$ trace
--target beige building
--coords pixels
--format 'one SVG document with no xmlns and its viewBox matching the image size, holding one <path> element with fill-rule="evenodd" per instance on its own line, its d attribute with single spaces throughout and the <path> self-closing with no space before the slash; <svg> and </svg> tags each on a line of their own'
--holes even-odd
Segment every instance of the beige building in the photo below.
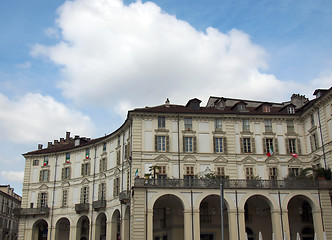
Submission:
<svg viewBox="0 0 332 240">
<path fill-rule="evenodd" d="M 0 239 L 5 240 L 16 240 L 18 235 L 18 231 L 19 219 L 18 217 L 14 215 L 14 209 L 16 209 L 20 208 L 21 203 L 21 199 L 22 200 L 20 196 L 13 191 L 15 190 L 9 186 L 11 185 L 0 185 Z"/>
<path fill-rule="evenodd" d="M 314 169 L 329 168 L 332 162 L 332 89 L 320 89 L 315 91 L 316 98 L 310 101 L 303 96 L 294 94 L 289 102 L 280 103 L 253 101 L 216 97 L 210 97 L 205 107 L 200 106 L 201 100 L 192 99 L 185 106 L 172 104 L 167 100 L 163 105 L 132 110 L 121 127 L 111 134 L 97 139 L 89 139 L 76 136 L 72 139 L 69 132 L 59 141 L 49 142 L 47 149 L 39 144 L 38 150 L 24 154 L 26 161 L 23 189 L 22 208 L 17 212 L 21 216 L 19 239 L 53 239 L 57 240 L 110 239 L 160 240 L 191 239 L 221 239 L 221 231 L 226 239 L 258 239 L 260 234 L 265 239 L 296 239 L 297 233 L 305 240 L 314 239 L 315 233 L 320 240 L 326 233 L 327 239 L 332 239 L 331 181 L 318 180 L 300 180 L 301 170 L 309 167 Z M 314 170 L 306 174 L 317 176 L 318 171 Z"/>
</svg>

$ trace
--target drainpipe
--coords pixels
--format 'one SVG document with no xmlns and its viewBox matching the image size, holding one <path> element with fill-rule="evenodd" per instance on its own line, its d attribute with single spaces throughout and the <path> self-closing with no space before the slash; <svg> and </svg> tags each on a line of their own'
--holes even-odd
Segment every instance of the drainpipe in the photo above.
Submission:
<svg viewBox="0 0 332 240">
<path fill-rule="evenodd" d="M 321 126 L 320 112 L 318 107 L 317 109 L 318 111 L 318 116 L 319 124 L 320 134 L 322 145 L 323 157 L 325 169 L 327 169 L 327 166 L 325 154 L 325 150 L 323 138 Z"/>
<path fill-rule="evenodd" d="M 180 168 L 180 135 L 179 120 L 179 112 L 178 115 L 177 121 L 178 131 L 178 176 L 179 174 L 178 178 L 181 179 Z"/>
<path fill-rule="evenodd" d="M 52 239 L 52 232 L 53 226 L 52 228 L 53 222 L 54 206 L 55 200 L 55 196 L 56 180 L 56 175 L 57 167 L 58 157 L 56 153 L 56 158 L 54 170 L 54 181 L 53 188 L 52 205 L 51 215 L 50 228 L 51 226 L 50 231 L 50 239 Z"/>
<path fill-rule="evenodd" d="M 236 213 L 237 217 L 237 227 L 238 239 L 240 240 L 240 235 L 239 220 L 239 216 L 238 201 L 237 190 L 235 190 L 236 204 L 236 209 L 237 215 Z"/>
<path fill-rule="evenodd" d="M 278 191 L 278 197 L 279 201 L 280 213 L 281 222 L 282 234 L 282 239 L 284 239 L 284 232 L 283 219 L 283 215 L 281 202 L 280 191 Z"/>
<path fill-rule="evenodd" d="M 90 205 L 93 206 L 94 195 L 95 185 L 95 177 L 96 173 L 95 175 L 96 169 L 96 160 L 97 156 L 96 158 L 97 148 L 95 144 L 94 146 L 95 150 L 94 163 L 93 181 L 92 192 L 92 205 Z M 93 207 L 92 207 L 91 212 L 91 217 L 90 232 L 90 239 L 92 239 L 92 236 L 93 232 L 92 234 L 93 220 Z"/>
<path fill-rule="evenodd" d="M 192 239 L 194 240 L 194 219 L 193 204 L 193 193 L 191 188 L 191 208 L 192 222 Z"/>
</svg>

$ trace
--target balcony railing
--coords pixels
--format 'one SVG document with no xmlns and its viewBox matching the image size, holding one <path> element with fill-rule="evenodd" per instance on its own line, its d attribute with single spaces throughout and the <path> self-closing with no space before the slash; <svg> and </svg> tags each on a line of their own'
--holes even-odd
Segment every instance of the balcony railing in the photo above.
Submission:
<svg viewBox="0 0 332 240">
<path fill-rule="evenodd" d="M 104 199 L 100 200 L 98 200 L 93 202 L 92 206 L 94 210 L 99 211 L 101 209 L 107 208 L 106 207 L 106 200 Z"/>
<path fill-rule="evenodd" d="M 34 208 L 15 208 L 14 211 L 14 215 L 17 216 L 26 216 L 33 215 L 31 216 L 40 215 L 49 215 L 50 209 L 49 207 L 45 206 L 44 207 Z"/>
<path fill-rule="evenodd" d="M 332 189 L 332 182 L 327 180 L 250 180 L 228 179 L 162 179 L 162 181 L 159 179 L 143 179 L 139 178 L 135 180 L 135 187 L 163 188 L 203 188 L 216 189 L 220 188 L 220 183 L 223 183 L 223 188 L 226 189 L 300 189 L 298 190 L 307 189 Z"/>
<path fill-rule="evenodd" d="M 130 201 L 130 191 L 126 190 L 124 191 L 122 191 L 119 196 L 119 200 L 123 203 L 129 203 Z"/>
<path fill-rule="evenodd" d="M 78 204 L 75 204 L 75 211 L 78 213 L 84 212 L 88 212 L 89 210 L 89 203 L 82 203 Z"/>
</svg>

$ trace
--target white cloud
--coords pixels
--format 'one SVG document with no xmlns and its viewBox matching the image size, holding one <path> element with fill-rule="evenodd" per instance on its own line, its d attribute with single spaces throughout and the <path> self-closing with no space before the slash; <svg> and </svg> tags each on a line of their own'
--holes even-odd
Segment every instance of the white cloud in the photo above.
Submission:
<svg viewBox="0 0 332 240">
<path fill-rule="evenodd" d="M 24 176 L 24 172 L 22 171 L 1 171 L 1 177 L 9 181 L 13 182 L 22 183 L 23 181 Z"/>
<path fill-rule="evenodd" d="M 49 27 L 51 28 L 46 28 L 44 31 L 44 32 L 47 37 L 54 38 L 59 38 L 59 33 L 57 28 L 53 28 Z"/>
<path fill-rule="evenodd" d="M 16 64 L 16 67 L 24 69 L 27 69 L 31 67 L 31 63 L 28 61 L 18 64 Z"/>
<path fill-rule="evenodd" d="M 259 99 L 266 100 L 280 99 L 280 95 L 289 97 L 292 90 L 285 83 L 279 80 L 274 75 L 263 72 L 267 68 L 266 53 L 261 47 L 251 42 L 250 37 L 244 32 L 234 29 L 227 33 L 223 33 L 212 27 L 207 28 L 205 32 L 199 32 L 186 22 L 164 12 L 155 4 L 151 2 L 143 3 L 139 1 L 128 6 L 124 5 L 121 0 L 77 0 L 65 2 L 58 10 L 59 15 L 56 22 L 61 33 L 61 40 L 57 45 L 51 46 L 35 45 L 31 55 L 48 57 L 55 63 L 63 67 L 63 81 L 58 84 L 65 96 L 79 104 L 94 104 L 111 106 L 117 111 L 125 106 L 138 106 L 162 104 L 168 96 L 172 103 L 182 103 L 195 96 L 205 101 L 210 95 Z"/>
<path fill-rule="evenodd" d="M 51 141 L 54 139 L 59 139 L 59 136 L 65 136 L 65 131 L 70 131 L 80 135 L 90 136 L 92 133 L 94 128 L 90 118 L 77 111 L 69 108 L 53 99 L 52 97 L 29 93 L 16 99 L 12 100 L 9 99 L 0 93 L 0 129 L 2 140 L 7 140 L 18 143 L 34 143 L 43 141 L 46 142 Z"/>
</svg>

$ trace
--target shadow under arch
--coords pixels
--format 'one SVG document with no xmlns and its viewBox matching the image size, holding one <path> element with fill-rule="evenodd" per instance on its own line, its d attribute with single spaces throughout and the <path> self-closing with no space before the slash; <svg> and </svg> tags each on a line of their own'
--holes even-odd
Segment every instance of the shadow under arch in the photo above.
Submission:
<svg viewBox="0 0 332 240">
<path fill-rule="evenodd" d="M 101 213 L 99 213 L 96 219 L 95 224 L 96 222 L 95 235 L 95 239 L 106 239 L 106 234 L 107 222 L 107 218 L 105 213 L 103 212 Z"/>
<path fill-rule="evenodd" d="M 89 239 L 90 227 L 90 221 L 89 219 L 85 214 L 78 219 L 77 224 L 76 240 L 87 240 Z"/>
<path fill-rule="evenodd" d="M 159 197 L 155 202 L 153 206 L 153 239 L 169 239 L 180 240 L 184 239 L 184 206 L 182 200 L 178 197 L 172 194 L 166 194 Z"/>
<path fill-rule="evenodd" d="M 253 233 L 250 233 L 250 239 L 258 239 L 259 233 L 261 231 L 263 239 L 272 239 L 273 228 L 272 227 L 271 211 L 273 211 L 273 205 L 269 198 L 260 194 L 256 194 L 249 197 L 246 201 L 244 205 L 244 209 L 245 227 L 246 229 L 250 229 Z"/>
<path fill-rule="evenodd" d="M 116 209 L 113 213 L 111 219 L 111 230 L 112 228 L 111 235 L 111 239 L 121 239 L 121 223 L 120 219 L 121 215 L 119 209 Z"/>
<path fill-rule="evenodd" d="M 43 219 L 39 219 L 33 224 L 32 231 L 32 240 L 47 240 L 48 234 L 48 225 L 47 221 Z"/>
<path fill-rule="evenodd" d="M 70 232 L 70 220 L 64 217 L 62 218 L 61 218 L 56 222 L 55 229 L 55 240 L 69 240 Z"/>
</svg>

